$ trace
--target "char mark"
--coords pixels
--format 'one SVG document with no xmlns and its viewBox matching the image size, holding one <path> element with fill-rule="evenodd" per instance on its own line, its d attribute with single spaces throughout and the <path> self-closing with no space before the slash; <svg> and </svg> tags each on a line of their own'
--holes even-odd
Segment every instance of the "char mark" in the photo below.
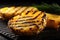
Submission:
<svg viewBox="0 0 60 40">
<path fill-rule="evenodd" d="M 29 20 L 33 20 L 40 16 L 42 13 L 42 12 L 35 17 Z"/>
<path fill-rule="evenodd" d="M 36 11 L 32 14 L 34 14 L 38 11 Z"/>
<path fill-rule="evenodd" d="M 20 15 L 26 10 L 29 8 L 27 8 L 21 12 Z"/>
<path fill-rule="evenodd" d="M 27 11 L 26 16 L 29 12 L 31 11 Z"/>
</svg>

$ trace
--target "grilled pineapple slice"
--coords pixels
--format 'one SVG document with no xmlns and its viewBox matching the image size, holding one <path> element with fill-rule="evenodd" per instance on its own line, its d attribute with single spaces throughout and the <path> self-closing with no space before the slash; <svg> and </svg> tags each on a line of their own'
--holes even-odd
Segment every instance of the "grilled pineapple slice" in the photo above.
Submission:
<svg viewBox="0 0 60 40">
<path fill-rule="evenodd" d="M 5 7 L 0 9 L 0 14 L 3 16 L 1 18 L 5 19 L 9 19 L 14 16 L 19 15 L 24 15 L 28 13 L 29 11 L 34 10 L 39 10 L 37 8 L 33 7 L 17 7 L 11 6 L 13 7 Z M 24 14 L 21 14 L 22 13 Z"/>
<path fill-rule="evenodd" d="M 29 12 L 26 14 L 27 13 L 23 14 L 25 13 L 20 13 L 24 15 L 19 15 L 15 16 L 11 19 L 10 19 L 8 23 L 8 27 L 15 33 L 18 35 L 35 35 L 40 33 L 46 26 L 46 19 L 47 21 L 46 14 L 44 12 L 40 11 L 33 12 L 33 10 L 32 13 L 31 12 L 31 11 Z M 29 15 L 30 13 L 33 15 Z M 26 11 L 25 10 L 25 12 L 26 12 Z"/>
</svg>

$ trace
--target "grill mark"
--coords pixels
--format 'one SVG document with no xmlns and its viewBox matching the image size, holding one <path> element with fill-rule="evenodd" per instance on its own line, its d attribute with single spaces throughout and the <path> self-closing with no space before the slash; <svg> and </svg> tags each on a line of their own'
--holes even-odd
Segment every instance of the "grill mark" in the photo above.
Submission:
<svg viewBox="0 0 60 40">
<path fill-rule="evenodd" d="M 38 28 L 40 27 L 36 24 L 32 24 L 28 26 L 34 26 L 34 25 Z"/>
<path fill-rule="evenodd" d="M 23 19 L 21 20 L 17 20 L 16 22 L 26 21 L 30 19 L 25 20 Z"/>
<path fill-rule="evenodd" d="M 17 20 L 26 20 L 24 19 L 28 20 L 32 18 L 28 16 L 26 17 L 22 17 Z"/>
<path fill-rule="evenodd" d="M 36 21 L 31 21 L 33 22 L 25 22 L 22 24 L 30 23 L 34 23 Z"/>
<path fill-rule="evenodd" d="M 23 8 L 22 6 L 16 13 Z"/>
<path fill-rule="evenodd" d="M 18 26 L 16 27 L 20 27 L 22 26 Z"/>
<path fill-rule="evenodd" d="M 28 28 L 31 30 L 32 30 L 32 28 Z"/>
<path fill-rule="evenodd" d="M 29 8 L 27 8 L 21 12 L 20 14 L 21 16 L 23 12 Z"/>
<path fill-rule="evenodd" d="M 36 21 L 39 22 L 39 20 Z"/>
<path fill-rule="evenodd" d="M 42 24 L 43 26 L 44 20 L 42 17 L 42 21 L 37 25 L 41 25 Z"/>
<path fill-rule="evenodd" d="M 33 14 L 36 10 L 34 10 L 34 7 L 28 14 L 28 16 L 32 16 Z"/>
<path fill-rule="evenodd" d="M 35 21 L 31 21 L 33 22 L 25 22 L 21 24 L 26 24 L 30 23 L 31 24 L 35 23 Z M 38 25 L 40 24 L 39 22 Z"/>
<path fill-rule="evenodd" d="M 29 8 L 27 8 L 21 12 L 20 14 L 21 16 L 23 12 Z"/>
<path fill-rule="evenodd" d="M 31 18 L 33 16 L 22 16 L 24 17 L 19 16 L 19 19 L 24 18 L 29 18 L 30 17 Z"/>
<path fill-rule="evenodd" d="M 21 6 L 19 9 L 15 11 L 15 13 L 22 8 Z"/>
<path fill-rule="evenodd" d="M 45 18 L 46 16 L 45 12 L 42 18 Z"/>
<path fill-rule="evenodd" d="M 26 10 L 21 13 L 22 16 L 22 13 L 26 12 L 27 11 L 27 12 L 32 10 L 33 8 L 31 10 L 27 10 L 30 8 L 29 6 Z"/>
<path fill-rule="evenodd" d="M 42 14 L 42 12 L 35 17 L 35 18 L 29 20 L 34 20 L 35 19 Z"/>
<path fill-rule="evenodd" d="M 18 24 L 24 24 L 24 25 L 28 23 L 28 25 L 32 25 L 34 23 L 32 22 L 23 22 Z"/>
<path fill-rule="evenodd" d="M 21 7 L 17 9 L 16 9 L 14 13 L 12 14 L 12 18 L 18 10 L 22 8 Z"/>
<path fill-rule="evenodd" d="M 28 25 L 31 26 L 36 25 L 37 24 L 33 24 L 32 22 L 27 22 L 22 24 L 31 23 L 31 24 Z M 19 25 L 19 27 L 20 27 L 20 26 Z"/>
<path fill-rule="evenodd" d="M 19 24 L 33 24 L 34 22 L 20 22 Z M 17 24 L 18 24 L 18 23 Z"/>
<path fill-rule="evenodd" d="M 42 22 L 41 22 L 43 26 L 44 20 L 42 17 Z"/>
<path fill-rule="evenodd" d="M 38 11 L 36 11 L 32 14 L 34 14 Z"/>
<path fill-rule="evenodd" d="M 16 22 L 25 21 L 23 20 L 17 20 Z"/>
<path fill-rule="evenodd" d="M 34 14 L 37 10 L 34 8 L 30 11 L 34 12 L 31 14 Z"/>
<path fill-rule="evenodd" d="M 40 25 L 41 25 L 41 23 L 37 24 Z"/>
<path fill-rule="evenodd" d="M 31 11 L 27 11 L 26 16 L 29 12 Z"/>
<path fill-rule="evenodd" d="M 37 25 L 35 24 L 30 24 L 32 25 L 28 25 L 30 26 Z"/>
<path fill-rule="evenodd" d="M 21 15 L 21 14 L 23 11 L 26 10 L 27 8 L 23 9 L 24 7 L 21 7 L 21 9 L 16 12 L 18 14 L 17 12 L 19 12 L 20 10 L 22 10 L 19 14 Z M 22 9 L 23 9 L 23 10 Z"/>
<path fill-rule="evenodd" d="M 24 18 L 33 17 L 31 16 L 24 16 L 26 17 L 22 17 Z"/>
</svg>

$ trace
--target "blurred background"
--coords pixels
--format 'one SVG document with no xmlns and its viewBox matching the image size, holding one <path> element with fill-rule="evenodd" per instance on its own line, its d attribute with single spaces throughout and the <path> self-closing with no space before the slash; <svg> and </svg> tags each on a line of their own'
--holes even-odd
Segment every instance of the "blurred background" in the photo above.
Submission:
<svg viewBox="0 0 60 40">
<path fill-rule="evenodd" d="M 30 3 L 30 4 L 34 3 L 35 4 L 39 4 L 43 2 L 46 3 L 50 4 L 55 3 L 59 4 L 60 2 L 60 0 L 0 0 L 0 3 L 7 4 L 5 3 L 10 3 L 14 4 L 21 3 L 19 4 L 24 3 L 22 4 L 26 3 L 24 4 Z"/>
</svg>

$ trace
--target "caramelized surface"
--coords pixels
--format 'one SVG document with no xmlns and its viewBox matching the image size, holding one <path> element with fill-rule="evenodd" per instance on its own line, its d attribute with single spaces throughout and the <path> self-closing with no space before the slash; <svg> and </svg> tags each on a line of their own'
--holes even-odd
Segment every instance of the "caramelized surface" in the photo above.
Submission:
<svg viewBox="0 0 60 40">
<path fill-rule="evenodd" d="M 46 16 L 44 16 L 45 14 L 44 12 L 41 11 L 36 11 L 36 12 L 34 12 L 35 10 L 28 9 L 29 12 L 27 14 L 25 12 L 27 12 L 27 10 L 25 12 L 21 13 L 22 15 L 17 15 L 17 16 L 15 16 L 11 20 L 9 20 L 8 25 L 9 28 L 12 28 L 17 34 L 22 35 L 23 34 L 23 35 L 35 35 L 35 34 L 39 34 L 46 27 Z M 29 10 L 31 10 L 31 11 L 29 11 Z M 31 12 L 33 12 L 32 14 Z M 31 15 L 29 15 L 31 13 Z M 30 13 L 29 12 L 30 12 Z M 44 17 L 43 16 L 44 16 Z M 45 17 L 45 18 L 44 18 Z"/>
<path fill-rule="evenodd" d="M 47 23 L 47 27 L 52 28 L 58 29 L 60 26 L 59 22 L 60 24 L 60 15 L 58 15 L 46 13 L 46 14 L 48 18 Z"/>
</svg>

